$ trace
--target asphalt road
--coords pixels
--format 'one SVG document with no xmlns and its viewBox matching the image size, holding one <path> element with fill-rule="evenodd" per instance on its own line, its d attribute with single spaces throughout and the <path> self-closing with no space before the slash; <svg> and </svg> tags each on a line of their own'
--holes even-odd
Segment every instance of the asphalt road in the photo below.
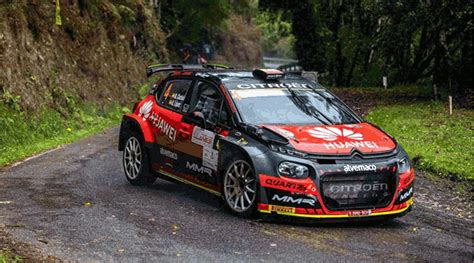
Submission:
<svg viewBox="0 0 474 263">
<path fill-rule="evenodd" d="M 418 177 L 414 211 L 401 219 L 382 224 L 297 225 L 290 223 L 272 223 L 255 220 L 245 220 L 231 215 L 222 209 L 214 196 L 190 187 L 159 180 L 151 187 L 133 187 L 125 179 L 121 165 L 121 155 L 116 149 L 118 129 L 111 129 L 104 133 L 63 147 L 4 170 L 0 172 L 0 224 L 12 239 L 36 247 L 42 254 L 65 260 L 92 261 L 290 261 L 296 260 L 307 261 L 438 261 L 473 262 L 473 226 L 469 211 L 464 211 L 455 196 L 426 180 Z"/>
</svg>

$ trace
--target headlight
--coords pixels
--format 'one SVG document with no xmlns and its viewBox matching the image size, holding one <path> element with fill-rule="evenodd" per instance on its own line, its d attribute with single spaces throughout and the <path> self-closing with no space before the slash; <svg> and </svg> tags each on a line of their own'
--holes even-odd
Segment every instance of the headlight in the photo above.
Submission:
<svg viewBox="0 0 474 263">
<path fill-rule="evenodd" d="M 302 179 L 306 178 L 309 174 L 309 170 L 306 166 L 286 161 L 281 163 L 280 164 L 278 168 L 279 175 L 295 178 Z"/>
<path fill-rule="evenodd" d="M 409 159 L 407 158 L 409 157 L 403 157 L 398 163 L 398 172 L 400 173 L 404 173 L 410 170 L 411 168 L 411 164 Z"/>
</svg>

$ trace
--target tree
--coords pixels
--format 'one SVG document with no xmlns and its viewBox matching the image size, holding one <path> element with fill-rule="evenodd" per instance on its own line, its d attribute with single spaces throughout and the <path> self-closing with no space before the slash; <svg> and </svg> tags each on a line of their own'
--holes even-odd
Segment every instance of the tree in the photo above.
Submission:
<svg viewBox="0 0 474 263">
<path fill-rule="evenodd" d="M 393 84 L 422 83 L 435 83 L 444 91 L 463 98 L 468 102 L 472 100 L 472 21 L 473 5 L 467 0 L 419 0 L 415 1 L 405 0 L 372 1 L 368 0 L 324 0 L 314 1 L 308 0 L 296 1 L 284 0 L 278 1 L 260 0 L 260 8 L 268 10 L 282 10 L 291 14 L 292 32 L 296 38 L 294 48 L 297 56 L 305 70 L 329 71 L 327 81 L 338 86 L 363 85 L 374 85 L 379 84 L 382 76 L 388 75 Z"/>
<path fill-rule="evenodd" d="M 181 43 L 197 43 L 201 41 L 203 37 L 208 37 L 208 34 L 212 34 L 213 29 L 221 26 L 228 17 L 231 10 L 230 0 L 164 0 L 161 5 L 161 23 L 163 28 L 168 35 L 170 42 Z"/>
<path fill-rule="evenodd" d="M 292 32 L 296 39 L 295 44 L 295 52 L 301 64 L 305 70 L 313 70 L 321 72 L 325 71 L 325 49 L 323 45 L 322 37 L 319 33 L 319 26 L 315 11 L 315 7 L 312 0 L 301 0 L 296 3 L 290 0 L 282 1 L 261 0 L 259 5 L 261 9 L 272 10 L 285 10 L 290 12 L 292 27 Z"/>
</svg>

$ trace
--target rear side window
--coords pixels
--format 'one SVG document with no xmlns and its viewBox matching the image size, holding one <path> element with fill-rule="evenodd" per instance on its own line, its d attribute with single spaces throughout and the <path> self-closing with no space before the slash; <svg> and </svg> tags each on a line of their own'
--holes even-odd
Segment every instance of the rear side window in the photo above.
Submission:
<svg viewBox="0 0 474 263">
<path fill-rule="evenodd" d="M 177 111 L 181 111 L 192 82 L 192 80 L 184 79 L 176 79 L 168 82 L 166 84 L 162 94 L 158 102 L 162 105 L 173 110 Z"/>
</svg>

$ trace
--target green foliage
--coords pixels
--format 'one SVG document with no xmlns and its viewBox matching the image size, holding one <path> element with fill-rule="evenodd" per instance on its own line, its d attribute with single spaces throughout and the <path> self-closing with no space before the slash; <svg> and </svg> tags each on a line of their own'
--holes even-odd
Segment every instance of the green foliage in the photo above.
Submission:
<svg viewBox="0 0 474 263">
<path fill-rule="evenodd" d="M 3 103 L 7 106 L 12 109 L 16 112 L 20 112 L 20 106 L 19 102 L 21 97 L 19 96 L 14 96 L 6 89 L 5 89 L 2 95 L 3 99 Z"/>
<path fill-rule="evenodd" d="M 163 29 L 172 39 L 170 41 L 180 43 L 199 43 L 203 37 L 208 37 L 209 34 L 213 34 L 214 29 L 221 27 L 223 23 L 228 17 L 231 11 L 231 4 L 229 0 L 175 0 L 169 1 L 162 1 L 161 14 L 161 24 Z"/>
<path fill-rule="evenodd" d="M 440 89 L 447 90 L 458 97 L 471 107 L 474 96 L 472 89 L 472 48 L 473 31 L 472 14 L 474 6 L 467 0 L 450 1 L 446 0 L 434 1 L 361 1 L 336 0 L 314 1 L 306 0 L 297 2 L 286 0 L 277 1 L 267 0 L 260 0 L 260 8 L 279 12 L 283 11 L 292 15 L 293 33 L 295 37 L 295 51 L 305 70 L 316 70 L 327 75 L 327 80 L 336 86 L 367 85 L 380 85 L 382 76 L 388 76 L 391 84 L 422 83 L 436 83 Z"/>
<path fill-rule="evenodd" d="M 23 262 L 22 258 L 19 256 L 12 255 L 9 251 L 0 250 L 0 263 L 18 263 Z"/>
<path fill-rule="evenodd" d="M 254 23 L 261 29 L 262 33 L 262 40 L 261 38 L 262 47 L 266 55 L 270 56 L 274 56 L 287 58 L 291 58 L 295 57 L 293 47 L 295 39 L 292 33 L 291 23 L 286 19 L 284 17 L 284 13 L 281 11 L 272 12 L 266 11 L 261 11 L 255 15 Z"/>
<path fill-rule="evenodd" d="M 405 105 L 385 106 L 379 107 L 369 113 L 367 119 L 372 122 L 381 127 L 390 134 L 393 135 L 415 161 L 418 168 L 430 171 L 442 176 L 447 176 L 474 181 L 474 162 L 471 161 L 474 154 L 474 112 L 466 110 L 455 110 L 453 115 L 449 116 L 447 106 L 440 103 L 415 103 Z"/>
<path fill-rule="evenodd" d="M 315 8 L 313 1 L 309 0 L 304 0 L 293 6 L 292 13 L 292 31 L 296 38 L 295 45 L 295 52 L 300 61 L 301 66 L 306 69 L 315 69 L 320 72 L 324 71 L 327 62 L 325 57 L 326 49 L 324 45 L 322 34 L 319 32 L 322 28 L 321 21 L 314 12 Z"/>
<path fill-rule="evenodd" d="M 124 25 L 128 25 L 132 24 L 136 22 L 136 15 L 134 11 L 130 8 L 124 5 L 118 5 L 117 8 L 117 10 Z"/>
<path fill-rule="evenodd" d="M 74 108 L 68 111 L 69 117 L 64 118 L 65 109 L 55 110 L 46 106 L 37 116 L 29 116 L 18 110 L 10 104 L 5 103 L 5 99 L 0 102 L 0 139 L 0 166 L 4 165 L 58 145 L 71 142 L 75 140 L 95 133 L 104 129 L 118 124 L 124 111 L 129 111 L 129 109 L 120 107 L 117 103 L 104 108 L 91 103 L 81 103 L 75 104 Z"/>
</svg>

